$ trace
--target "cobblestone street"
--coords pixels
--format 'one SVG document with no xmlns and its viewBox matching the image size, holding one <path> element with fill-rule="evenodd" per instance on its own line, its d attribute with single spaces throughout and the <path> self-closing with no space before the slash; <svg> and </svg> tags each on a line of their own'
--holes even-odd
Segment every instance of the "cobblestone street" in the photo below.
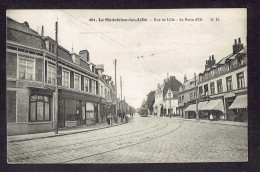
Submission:
<svg viewBox="0 0 260 172">
<path fill-rule="evenodd" d="M 129 123 L 118 126 L 84 133 L 80 133 L 48 138 L 15 142 L 11 142 L 7 139 L 8 163 L 163 163 L 186 162 L 223 162 L 227 161 L 236 162 L 247 161 L 248 157 L 247 135 L 247 127 L 216 124 L 184 120 L 173 118 L 152 116 L 146 117 L 135 116 Z"/>
</svg>

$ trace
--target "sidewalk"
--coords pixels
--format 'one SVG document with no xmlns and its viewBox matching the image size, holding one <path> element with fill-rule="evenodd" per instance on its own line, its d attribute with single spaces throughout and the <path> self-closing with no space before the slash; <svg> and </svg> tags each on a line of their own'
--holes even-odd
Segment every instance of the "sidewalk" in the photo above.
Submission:
<svg viewBox="0 0 260 172">
<path fill-rule="evenodd" d="M 214 121 L 213 119 L 212 123 L 210 120 L 204 119 L 198 119 L 200 120 L 192 119 L 187 119 L 179 117 L 173 117 L 176 119 L 187 121 L 198 122 L 207 123 L 216 124 L 225 125 L 238 126 L 247 127 L 248 125 L 248 123 L 247 122 L 243 122 L 227 121 L 220 120 L 218 121 Z"/>
<path fill-rule="evenodd" d="M 21 135 L 7 136 L 7 142 L 18 142 L 22 141 L 33 140 L 37 139 L 54 137 L 67 135 L 79 133 L 93 131 L 108 128 L 117 126 L 121 125 L 126 123 L 125 122 L 121 122 L 119 118 L 119 124 L 112 123 L 112 126 L 108 125 L 107 122 L 93 124 L 88 126 L 86 125 L 69 128 L 63 128 L 58 130 L 58 134 L 54 134 L 56 133 L 54 131 L 42 133 L 29 134 Z"/>
</svg>

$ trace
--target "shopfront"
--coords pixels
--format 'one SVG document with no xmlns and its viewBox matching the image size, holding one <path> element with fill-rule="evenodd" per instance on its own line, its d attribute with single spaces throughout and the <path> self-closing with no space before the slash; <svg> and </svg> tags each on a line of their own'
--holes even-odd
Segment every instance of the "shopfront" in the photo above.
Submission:
<svg viewBox="0 0 260 172">
<path fill-rule="evenodd" d="M 85 93 L 81 93 L 75 92 L 68 90 L 61 90 L 63 89 L 59 90 L 59 101 L 58 120 L 58 124 L 60 128 L 68 127 L 72 127 L 80 125 L 88 125 L 93 124 L 99 122 L 98 103 L 101 99 L 97 96 L 91 95 Z"/>
</svg>

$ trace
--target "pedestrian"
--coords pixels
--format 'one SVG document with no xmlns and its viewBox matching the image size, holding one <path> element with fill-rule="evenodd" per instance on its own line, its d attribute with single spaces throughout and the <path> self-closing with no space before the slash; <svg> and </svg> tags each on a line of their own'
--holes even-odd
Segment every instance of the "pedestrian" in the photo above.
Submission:
<svg viewBox="0 0 260 172">
<path fill-rule="evenodd" d="M 110 120 L 109 115 L 106 116 L 107 124 L 109 125 L 110 124 Z"/>
<path fill-rule="evenodd" d="M 111 127 L 112 123 L 113 116 L 111 112 L 109 115 L 110 123 L 110 125 Z"/>
<path fill-rule="evenodd" d="M 213 117 L 213 116 L 214 115 L 210 114 L 210 119 L 212 123 Z"/>
</svg>

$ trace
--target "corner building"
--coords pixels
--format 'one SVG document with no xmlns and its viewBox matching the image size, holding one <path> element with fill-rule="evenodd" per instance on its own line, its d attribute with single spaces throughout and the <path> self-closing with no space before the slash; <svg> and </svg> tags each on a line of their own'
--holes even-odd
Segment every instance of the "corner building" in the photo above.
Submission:
<svg viewBox="0 0 260 172">
<path fill-rule="evenodd" d="M 28 22 L 20 23 L 15 21 L 7 17 L 6 64 L 6 72 L 7 88 L 6 92 L 7 112 L 7 135 L 13 135 L 52 131 L 54 130 L 54 93 L 56 85 L 56 51 L 57 46 L 56 41 L 49 37 L 44 35 L 44 29 L 43 27 L 41 36 L 35 31 L 30 28 Z M 81 125 L 87 125 L 101 122 L 100 111 L 100 104 L 102 100 L 100 95 L 99 84 L 100 75 L 94 64 L 90 62 L 89 52 L 85 50 L 80 51 L 79 54 L 71 52 L 60 46 L 58 48 L 58 101 L 58 124 L 59 128 L 70 127 Z M 107 96 L 105 101 L 110 101 L 111 96 Z M 109 93 L 111 92 L 108 87 Z"/>
</svg>

